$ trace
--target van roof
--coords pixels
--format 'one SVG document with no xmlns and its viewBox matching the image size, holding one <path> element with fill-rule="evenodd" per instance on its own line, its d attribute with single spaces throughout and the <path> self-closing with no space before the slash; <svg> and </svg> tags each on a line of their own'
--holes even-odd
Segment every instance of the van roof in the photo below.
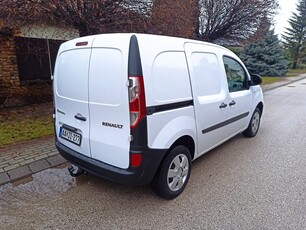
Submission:
<svg viewBox="0 0 306 230">
<path fill-rule="evenodd" d="M 128 53 L 130 41 L 132 36 L 135 35 L 137 39 L 140 48 L 147 47 L 152 51 L 152 56 L 154 52 L 162 52 L 167 50 L 176 51 L 180 51 L 185 52 L 185 43 L 197 44 L 206 46 L 208 48 L 214 48 L 217 52 L 221 52 L 228 55 L 236 57 L 238 56 L 230 50 L 224 47 L 212 43 L 184 38 L 174 37 L 159 35 L 148 34 L 134 33 L 110 33 L 108 34 L 100 34 L 82 37 L 76 38 L 72 40 L 66 42 L 61 45 L 59 50 L 58 55 L 63 52 L 70 50 L 76 49 L 89 48 L 113 47 L 114 48 L 121 47 L 121 48 L 125 47 L 124 50 Z"/>
<path fill-rule="evenodd" d="M 136 33 L 110 33 L 106 34 L 99 34 L 76 38 L 72 40 L 68 41 L 64 43 L 63 50 L 74 48 L 77 43 L 82 43 L 83 40 L 85 42 L 78 47 L 79 48 L 83 48 L 80 46 L 86 47 L 91 46 L 92 43 L 95 38 L 102 37 L 108 37 L 113 40 L 114 39 L 125 39 L 129 40 L 133 34 L 137 37 L 137 40 L 149 40 L 152 44 L 152 46 L 160 44 L 164 44 L 162 45 L 165 46 L 169 47 L 169 49 L 173 48 L 183 50 L 184 48 L 184 43 L 202 44 L 213 47 L 226 50 L 228 51 L 228 49 L 219 45 L 203 41 L 184 38 L 167 36 L 161 35 L 148 34 Z M 73 45 L 73 47 L 70 46 Z"/>
</svg>

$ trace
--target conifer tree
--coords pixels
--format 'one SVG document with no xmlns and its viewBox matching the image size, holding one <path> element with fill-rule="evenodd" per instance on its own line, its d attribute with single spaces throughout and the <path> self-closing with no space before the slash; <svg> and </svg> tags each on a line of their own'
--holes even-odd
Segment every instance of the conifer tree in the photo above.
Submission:
<svg viewBox="0 0 306 230">
<path fill-rule="evenodd" d="M 286 28 L 286 31 L 287 30 L 283 36 L 285 47 L 288 49 L 293 62 L 293 64 L 292 68 L 294 69 L 298 68 L 299 61 L 302 59 L 305 54 L 304 50 L 306 39 L 306 0 L 299 0 L 299 1 L 297 5 L 297 13 L 293 13 L 293 15 L 289 20 L 290 28 Z"/>
<path fill-rule="evenodd" d="M 264 40 L 254 43 L 250 44 L 244 47 L 240 55 L 241 58 L 244 62 L 250 73 L 254 73 L 259 74 L 263 76 L 283 76 L 287 73 L 288 69 L 288 62 L 285 57 L 284 52 L 277 35 L 274 35 L 274 30 L 270 30 Z"/>
</svg>

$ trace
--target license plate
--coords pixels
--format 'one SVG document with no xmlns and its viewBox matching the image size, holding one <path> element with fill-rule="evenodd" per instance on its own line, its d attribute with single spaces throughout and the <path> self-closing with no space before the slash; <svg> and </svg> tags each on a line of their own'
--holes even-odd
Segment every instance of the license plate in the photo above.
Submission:
<svg viewBox="0 0 306 230">
<path fill-rule="evenodd" d="M 59 136 L 62 138 L 67 140 L 77 145 L 80 145 L 81 143 L 81 138 L 82 138 L 81 134 L 76 133 L 72 131 L 66 129 L 62 127 L 60 127 L 60 132 Z"/>
</svg>

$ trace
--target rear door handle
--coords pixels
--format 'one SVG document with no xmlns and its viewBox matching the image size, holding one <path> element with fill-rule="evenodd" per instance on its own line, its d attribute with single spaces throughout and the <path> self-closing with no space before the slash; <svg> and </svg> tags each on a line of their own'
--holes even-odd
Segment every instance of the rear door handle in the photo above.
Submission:
<svg viewBox="0 0 306 230">
<path fill-rule="evenodd" d="M 233 99 L 229 104 L 229 106 L 232 106 L 236 104 L 236 103 Z"/>
<path fill-rule="evenodd" d="M 73 117 L 75 118 L 82 121 L 86 121 L 86 117 L 85 117 L 78 113 L 79 114 L 77 114 Z"/>
<path fill-rule="evenodd" d="M 228 105 L 224 103 L 223 103 L 218 107 L 221 109 L 223 109 L 227 107 Z"/>
</svg>

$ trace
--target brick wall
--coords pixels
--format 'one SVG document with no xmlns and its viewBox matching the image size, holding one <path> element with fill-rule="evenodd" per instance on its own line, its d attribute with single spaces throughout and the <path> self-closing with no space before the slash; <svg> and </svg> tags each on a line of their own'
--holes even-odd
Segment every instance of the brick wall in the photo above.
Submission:
<svg viewBox="0 0 306 230">
<path fill-rule="evenodd" d="M 52 100 L 52 82 L 33 82 L 21 83 L 19 77 L 17 61 L 15 45 L 14 36 L 0 35 L 0 108 L 12 106 L 16 106 L 28 104 L 35 103 L 43 102 Z"/>
</svg>

